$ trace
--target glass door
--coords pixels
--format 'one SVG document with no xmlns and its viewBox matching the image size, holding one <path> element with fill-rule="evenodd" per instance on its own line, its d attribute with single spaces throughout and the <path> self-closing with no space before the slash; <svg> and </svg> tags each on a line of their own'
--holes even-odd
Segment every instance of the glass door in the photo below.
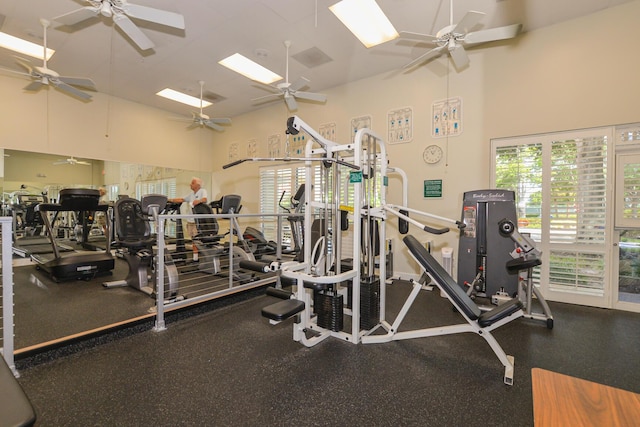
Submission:
<svg viewBox="0 0 640 427">
<path fill-rule="evenodd" d="M 614 265 L 613 295 L 615 308 L 640 312 L 640 149 L 630 145 L 616 155 L 615 221 L 614 246 L 614 256 L 617 261 Z"/>
</svg>

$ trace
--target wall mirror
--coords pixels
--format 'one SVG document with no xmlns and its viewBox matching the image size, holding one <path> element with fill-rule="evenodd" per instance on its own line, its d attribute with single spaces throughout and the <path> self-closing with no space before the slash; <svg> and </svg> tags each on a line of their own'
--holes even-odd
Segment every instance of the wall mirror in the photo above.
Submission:
<svg viewBox="0 0 640 427">
<path fill-rule="evenodd" d="M 124 278 L 128 271 L 127 263 L 116 257 L 116 267 L 106 277 L 92 277 L 86 280 L 53 281 L 33 260 L 33 252 L 53 251 L 41 224 L 26 205 L 42 200 L 57 201 L 61 189 L 68 188 L 105 188 L 107 200 L 114 201 L 121 195 L 138 198 L 142 195 L 153 193 L 165 194 L 169 197 L 181 197 L 188 194 L 190 181 L 195 176 L 201 177 L 205 186 L 211 186 L 211 173 L 139 164 L 62 156 L 5 149 L 0 164 L 0 187 L 2 191 L 2 215 L 13 217 L 15 338 L 16 352 L 26 351 L 53 342 L 76 337 L 82 334 L 146 317 L 154 305 L 154 299 L 132 288 L 103 288 L 102 282 Z M 68 251 L 104 250 L 106 239 L 97 220 L 93 222 L 89 235 L 89 248 L 78 241 L 77 220 L 70 214 L 66 231 L 55 230 L 56 240 Z M 21 243 L 26 243 L 25 236 L 33 239 L 42 238 L 44 244 L 20 254 Z M 174 229 L 169 225 L 167 231 Z"/>
</svg>

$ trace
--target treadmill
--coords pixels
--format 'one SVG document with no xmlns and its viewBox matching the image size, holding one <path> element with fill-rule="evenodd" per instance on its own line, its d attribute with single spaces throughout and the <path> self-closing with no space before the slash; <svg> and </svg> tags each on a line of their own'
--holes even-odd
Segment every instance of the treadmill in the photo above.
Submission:
<svg viewBox="0 0 640 427">
<path fill-rule="evenodd" d="M 61 254 L 52 232 L 52 221 L 49 216 L 49 212 L 55 212 L 54 217 L 61 211 L 77 211 L 82 215 L 86 212 L 102 211 L 107 212 L 108 204 L 99 204 L 100 194 L 98 190 L 90 189 L 62 189 L 59 194 L 59 203 L 39 203 L 35 209 L 41 214 L 54 254 L 35 254 L 31 257 L 37 264 L 36 268 L 47 272 L 55 282 L 73 279 L 90 279 L 97 276 L 111 273 L 115 265 L 115 261 L 110 251 L 110 243 L 108 240 L 105 251 L 96 252 L 70 253 Z"/>
</svg>

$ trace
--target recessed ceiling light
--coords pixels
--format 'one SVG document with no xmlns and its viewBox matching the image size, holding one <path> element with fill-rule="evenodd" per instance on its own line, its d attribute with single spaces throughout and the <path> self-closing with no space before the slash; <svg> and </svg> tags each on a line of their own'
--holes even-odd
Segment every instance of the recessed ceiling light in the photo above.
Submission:
<svg viewBox="0 0 640 427">
<path fill-rule="evenodd" d="M 248 78 L 268 85 L 274 82 L 282 79 L 282 77 L 268 69 L 238 53 L 236 53 L 218 62 L 222 65 Z"/>
<path fill-rule="evenodd" d="M 17 52 L 42 60 L 44 55 L 44 47 L 40 45 L 15 37 L 0 31 L 0 47 L 2 47 Z M 47 59 L 48 61 L 55 52 L 56 51 L 47 47 Z"/>
<path fill-rule="evenodd" d="M 156 93 L 156 95 L 175 101 L 197 108 L 200 108 L 201 99 L 167 88 L 166 88 Z M 213 104 L 209 102 L 202 100 L 202 108 L 205 108 Z"/>
<path fill-rule="evenodd" d="M 394 27 L 375 1 L 376 0 L 343 0 L 329 7 L 329 8 L 356 37 L 368 48 L 397 38 L 398 34 Z"/>
</svg>

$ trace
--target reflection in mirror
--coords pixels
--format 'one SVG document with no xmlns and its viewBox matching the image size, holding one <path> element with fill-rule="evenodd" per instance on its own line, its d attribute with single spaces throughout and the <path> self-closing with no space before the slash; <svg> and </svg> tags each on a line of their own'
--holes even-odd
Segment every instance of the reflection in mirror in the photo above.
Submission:
<svg viewBox="0 0 640 427">
<path fill-rule="evenodd" d="M 15 300 L 15 342 L 16 354 L 27 353 L 52 342 L 147 316 L 155 300 L 130 288 L 105 289 L 102 285 L 103 281 L 123 279 L 128 273 L 128 265 L 116 256 L 115 268 L 107 273 L 109 277 L 88 276 L 80 280 L 67 280 L 56 282 L 33 259 L 52 255 L 53 248 L 39 213 L 34 211 L 36 203 L 44 202 L 54 203 L 60 200 L 60 191 L 66 188 L 104 188 L 107 194 L 100 200 L 113 202 L 123 195 L 139 199 L 142 195 L 154 193 L 164 194 L 171 198 L 188 194 L 190 180 L 195 176 L 201 177 L 206 186 L 211 184 L 211 173 L 178 169 L 27 152 L 4 149 L 0 169 L 0 183 L 2 190 L 2 214 L 13 218 L 14 285 Z M 51 212 L 53 240 L 59 250 L 82 253 L 106 250 L 105 222 L 92 212 L 86 216 L 77 212 L 57 212 L 58 218 Z M 175 224 L 166 224 L 168 238 L 174 233 Z"/>
</svg>

